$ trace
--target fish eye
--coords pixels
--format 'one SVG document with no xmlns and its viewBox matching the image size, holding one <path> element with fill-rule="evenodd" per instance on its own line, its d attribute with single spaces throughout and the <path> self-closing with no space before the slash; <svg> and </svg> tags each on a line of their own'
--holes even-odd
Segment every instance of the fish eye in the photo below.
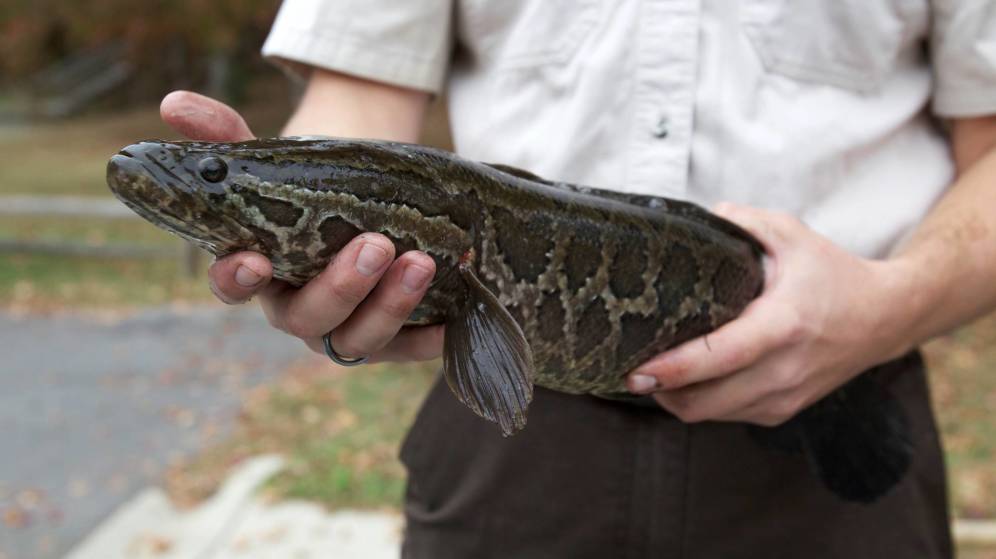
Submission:
<svg viewBox="0 0 996 559">
<path fill-rule="evenodd" d="M 228 169 L 226 163 L 220 158 L 211 156 L 203 159 L 198 163 L 198 171 L 201 177 L 206 181 L 214 183 L 220 182 L 226 177 Z"/>
</svg>

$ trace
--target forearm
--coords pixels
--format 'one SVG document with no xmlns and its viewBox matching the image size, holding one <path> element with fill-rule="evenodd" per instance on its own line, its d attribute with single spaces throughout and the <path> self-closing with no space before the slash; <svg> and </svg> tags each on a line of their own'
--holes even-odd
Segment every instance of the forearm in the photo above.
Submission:
<svg viewBox="0 0 996 559">
<path fill-rule="evenodd" d="M 283 130 L 283 135 L 329 135 L 349 137 L 386 139 L 414 143 L 419 137 L 429 97 L 428 93 L 365 80 L 319 69 L 314 69 L 298 107 Z"/>
<path fill-rule="evenodd" d="M 957 122 L 952 130 L 955 161 L 958 167 L 957 179 L 945 195 L 894 256 L 883 264 L 889 268 L 895 287 L 891 303 L 899 314 L 897 325 L 903 332 L 900 347 L 912 347 L 969 321 L 996 308 L 996 118 Z"/>
</svg>

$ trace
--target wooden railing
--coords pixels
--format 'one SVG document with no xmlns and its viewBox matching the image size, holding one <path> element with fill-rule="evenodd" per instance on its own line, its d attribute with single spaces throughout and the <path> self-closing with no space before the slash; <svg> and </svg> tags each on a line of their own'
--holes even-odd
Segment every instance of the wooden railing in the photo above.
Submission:
<svg viewBox="0 0 996 559">
<path fill-rule="evenodd" d="M 200 272 L 203 259 L 201 250 L 189 243 L 178 240 L 176 248 L 151 246 L 134 243 L 117 242 L 100 244 L 68 240 L 36 240 L 0 239 L 0 253 L 29 253 L 108 258 L 140 259 L 153 258 L 175 258 L 186 275 L 193 277 Z M 21 217 L 73 218 L 119 220 L 141 220 L 139 216 L 114 199 L 67 196 L 1 196 L 0 201 L 0 216 Z"/>
</svg>

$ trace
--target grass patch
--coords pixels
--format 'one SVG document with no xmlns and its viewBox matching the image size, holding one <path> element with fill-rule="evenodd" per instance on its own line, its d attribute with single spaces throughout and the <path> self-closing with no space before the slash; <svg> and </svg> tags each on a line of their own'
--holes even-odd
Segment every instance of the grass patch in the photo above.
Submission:
<svg viewBox="0 0 996 559">
<path fill-rule="evenodd" d="M 137 261 L 132 260 L 81 258 L 46 255 L 0 255 L 0 305 L 9 310 L 20 312 L 44 312 L 68 308 L 87 309 L 129 308 L 138 306 L 159 305 L 180 301 L 207 301 L 213 299 L 205 279 L 186 277 L 177 260 L 158 259 Z"/>
<path fill-rule="evenodd" d="M 996 314 L 991 314 L 972 325 L 936 340 L 925 348 L 931 375 L 935 409 L 938 415 L 949 469 L 950 486 L 956 514 L 965 518 L 996 518 L 996 420 L 992 417 L 996 406 Z"/>
<path fill-rule="evenodd" d="M 182 240 L 144 221 L 128 220 L 36 217 L 9 216 L 0 221 L 0 238 L 26 241 L 31 240 L 71 240 L 96 245 L 118 242 L 125 242 L 153 246 L 181 246 Z"/>
<path fill-rule="evenodd" d="M 400 506 L 404 487 L 404 470 L 397 458 L 399 444 L 438 368 L 436 363 L 404 366 L 385 364 L 357 369 L 331 368 L 325 360 L 309 360 L 292 368 L 280 381 L 255 389 L 245 400 L 237 430 L 229 440 L 209 450 L 188 463 L 174 468 L 167 477 L 169 492 L 179 504 L 194 504 L 213 492 L 235 462 L 260 453 L 277 452 L 288 458 L 290 466 L 270 483 L 269 488 L 275 498 L 290 497 L 317 501 L 331 508 L 348 507 L 372 508 Z"/>
</svg>

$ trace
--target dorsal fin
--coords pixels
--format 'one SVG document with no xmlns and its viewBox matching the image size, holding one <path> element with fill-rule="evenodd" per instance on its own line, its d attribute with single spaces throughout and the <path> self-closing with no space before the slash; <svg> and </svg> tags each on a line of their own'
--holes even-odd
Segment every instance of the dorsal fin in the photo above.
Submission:
<svg viewBox="0 0 996 559">
<path fill-rule="evenodd" d="M 555 184 L 530 172 L 516 167 L 498 163 L 485 163 L 487 166 L 497 170 L 523 179 L 549 185 Z"/>
<path fill-rule="evenodd" d="M 509 165 L 488 163 L 486 165 L 497 170 L 522 179 L 575 193 L 592 196 L 623 203 L 654 209 L 667 208 L 676 201 L 664 198 L 648 195 L 632 194 L 561 182 L 556 182 L 545 179 L 527 171 Z"/>
</svg>

